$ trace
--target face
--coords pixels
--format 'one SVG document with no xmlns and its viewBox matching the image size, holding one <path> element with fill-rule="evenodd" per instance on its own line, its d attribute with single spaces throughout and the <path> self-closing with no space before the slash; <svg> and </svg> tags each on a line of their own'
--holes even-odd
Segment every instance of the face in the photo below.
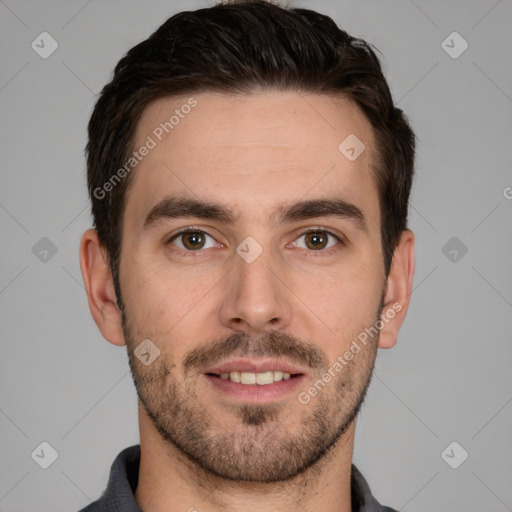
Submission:
<svg viewBox="0 0 512 512">
<path fill-rule="evenodd" d="M 374 146 L 371 127 L 359 109 L 347 100 L 320 95 L 301 96 L 289 91 L 237 96 L 200 94 L 190 98 L 158 100 L 146 109 L 138 125 L 135 147 L 152 146 L 136 167 L 126 199 L 120 269 L 124 333 L 137 392 L 151 422 L 163 439 L 204 469 L 227 479 L 267 482 L 289 479 L 315 464 L 351 425 L 362 401 L 372 373 L 378 341 L 377 335 L 351 358 L 336 366 L 358 335 L 378 321 L 385 289 L 378 194 L 371 168 Z M 340 143 L 353 133 L 366 147 L 357 158 Z M 168 134 L 161 126 L 179 111 Z M 136 348 L 146 339 L 145 351 L 145 357 L 136 357 Z"/>
</svg>

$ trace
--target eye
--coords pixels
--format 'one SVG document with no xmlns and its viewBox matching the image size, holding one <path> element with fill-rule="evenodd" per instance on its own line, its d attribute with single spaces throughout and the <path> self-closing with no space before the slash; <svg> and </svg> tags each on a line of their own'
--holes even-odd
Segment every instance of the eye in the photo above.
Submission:
<svg viewBox="0 0 512 512">
<path fill-rule="evenodd" d="M 340 238 L 329 231 L 317 229 L 313 229 L 305 232 L 300 235 L 297 240 L 304 238 L 304 243 L 302 244 L 294 242 L 297 247 L 314 251 L 332 252 L 330 251 L 325 251 L 334 247 L 339 243 L 343 243 Z"/>
<path fill-rule="evenodd" d="M 215 247 L 217 243 L 212 236 L 201 230 L 193 230 L 189 229 L 180 232 L 171 237 L 167 243 L 171 243 L 181 249 L 187 251 L 195 251 Z M 207 237 L 211 239 L 210 245 L 206 245 L 207 241 Z"/>
</svg>

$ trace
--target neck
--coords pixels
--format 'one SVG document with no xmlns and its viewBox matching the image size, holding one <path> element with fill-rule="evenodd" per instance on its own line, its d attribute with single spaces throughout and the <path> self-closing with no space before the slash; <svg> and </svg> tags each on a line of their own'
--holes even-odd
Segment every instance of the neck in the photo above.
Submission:
<svg viewBox="0 0 512 512">
<path fill-rule="evenodd" d="M 295 477 L 285 482 L 267 483 L 238 482 L 221 478 L 206 471 L 192 461 L 173 445 L 164 440 L 156 430 L 139 403 L 139 423 L 141 442 L 141 457 L 138 486 L 134 497 L 144 512 L 243 512 L 256 509 L 260 512 L 293 512 L 304 509 L 313 512 L 351 512 L 351 494 L 350 481 L 355 425 L 354 421 L 329 452 L 313 466 Z"/>
</svg>

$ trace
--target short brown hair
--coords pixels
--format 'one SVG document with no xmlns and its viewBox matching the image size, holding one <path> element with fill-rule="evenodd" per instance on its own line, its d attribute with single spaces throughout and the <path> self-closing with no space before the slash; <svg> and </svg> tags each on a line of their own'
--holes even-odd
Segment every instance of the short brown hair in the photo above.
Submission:
<svg viewBox="0 0 512 512">
<path fill-rule="evenodd" d="M 99 197 L 98 192 L 128 160 L 131 153 L 137 124 L 145 108 L 156 99 L 200 92 L 251 93 L 257 90 L 283 90 L 344 96 L 358 105 L 372 125 L 377 145 L 378 156 L 375 172 L 381 212 L 381 229 L 385 274 L 388 275 L 393 255 L 401 233 L 407 226 L 408 203 L 414 168 L 415 137 L 403 112 L 394 106 L 389 88 L 374 50 L 368 43 L 341 30 L 330 17 L 305 9 L 287 9 L 265 0 L 240 0 L 194 11 L 181 12 L 171 17 L 146 40 L 133 47 L 117 64 L 112 80 L 104 87 L 95 106 L 88 127 L 89 140 L 86 148 L 88 181 L 94 225 L 101 243 L 106 248 L 119 304 L 120 298 L 119 273 L 122 233 L 122 223 L 126 194 L 132 180 L 132 172 Z"/>
</svg>

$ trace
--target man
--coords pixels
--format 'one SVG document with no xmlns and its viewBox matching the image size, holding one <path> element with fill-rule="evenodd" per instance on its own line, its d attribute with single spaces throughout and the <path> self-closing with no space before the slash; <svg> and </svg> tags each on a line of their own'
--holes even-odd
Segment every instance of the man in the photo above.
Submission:
<svg viewBox="0 0 512 512">
<path fill-rule="evenodd" d="M 89 122 L 88 181 L 95 227 L 82 235 L 81 266 L 91 312 L 103 336 L 114 345 L 126 345 L 139 401 L 140 444 L 126 449 L 114 461 L 105 495 L 83 511 L 164 512 L 191 511 L 392 511 L 373 498 L 367 483 L 352 462 L 355 422 L 369 384 L 378 348 L 392 348 L 407 311 L 414 272 L 414 235 L 407 228 L 407 207 L 413 172 L 414 136 L 402 112 L 395 108 L 378 60 L 368 44 L 341 31 L 330 18 L 306 9 L 287 9 L 263 1 L 242 1 L 175 15 L 118 62 L 113 79 L 103 90 Z"/>
</svg>

